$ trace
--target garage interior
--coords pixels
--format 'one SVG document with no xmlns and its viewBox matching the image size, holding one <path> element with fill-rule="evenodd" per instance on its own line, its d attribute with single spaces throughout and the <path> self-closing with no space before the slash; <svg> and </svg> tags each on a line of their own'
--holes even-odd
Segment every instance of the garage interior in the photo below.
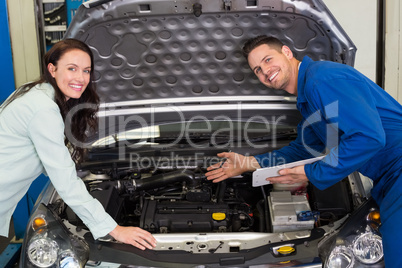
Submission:
<svg viewBox="0 0 402 268">
<path fill-rule="evenodd" d="M 63 38 L 63 34 L 74 16 L 74 11 L 86 0 L 0 0 L 0 24 L 1 46 L 3 62 L 2 70 L 0 74 L 3 85 L 0 91 L 0 103 L 6 99 L 16 88 L 39 77 L 41 63 L 40 59 L 53 43 Z M 353 1 L 343 0 L 322 0 L 328 7 L 358 48 L 354 67 L 377 83 L 402 104 L 402 76 L 399 71 L 402 64 L 402 37 L 401 33 L 402 25 L 402 4 L 398 1 L 391 1 L 379 0 L 375 1 L 357 0 Z M 9 237 L 0 237 L 0 267 L 16 267 L 25 226 L 29 216 L 29 212 L 48 179 L 43 175 L 35 181 L 27 195 L 20 203 L 14 215 L 14 219 L 10 227 Z"/>
</svg>

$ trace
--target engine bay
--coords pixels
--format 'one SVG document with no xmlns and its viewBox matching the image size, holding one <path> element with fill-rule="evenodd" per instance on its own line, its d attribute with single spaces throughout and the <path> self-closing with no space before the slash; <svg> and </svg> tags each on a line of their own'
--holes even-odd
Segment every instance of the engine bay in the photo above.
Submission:
<svg viewBox="0 0 402 268">
<path fill-rule="evenodd" d="M 100 201 L 110 215 L 122 226 L 136 226 L 144 229 L 154 234 L 173 233 L 220 233 L 247 232 L 276 233 L 289 231 L 308 230 L 325 225 L 330 224 L 348 214 L 352 209 L 352 199 L 347 179 L 323 191 L 319 190 L 310 184 L 287 189 L 275 187 L 268 185 L 252 188 L 251 173 L 217 183 L 213 183 L 205 178 L 203 170 L 178 169 L 171 171 L 141 172 L 128 169 L 117 171 L 87 172 L 82 178 L 92 196 Z M 71 224 L 87 229 L 82 222 L 68 206 L 60 217 L 67 219 Z"/>
</svg>

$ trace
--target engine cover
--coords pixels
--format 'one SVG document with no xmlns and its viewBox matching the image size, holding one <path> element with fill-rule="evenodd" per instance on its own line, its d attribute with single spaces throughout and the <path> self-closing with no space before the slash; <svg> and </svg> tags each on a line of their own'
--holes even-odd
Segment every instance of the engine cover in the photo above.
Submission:
<svg viewBox="0 0 402 268">
<path fill-rule="evenodd" d="M 229 208 L 227 204 L 206 203 L 182 201 L 173 202 L 169 201 L 145 200 L 140 221 L 140 227 L 153 233 L 164 233 L 187 232 L 224 232 L 228 230 L 230 221 L 229 216 Z"/>
</svg>

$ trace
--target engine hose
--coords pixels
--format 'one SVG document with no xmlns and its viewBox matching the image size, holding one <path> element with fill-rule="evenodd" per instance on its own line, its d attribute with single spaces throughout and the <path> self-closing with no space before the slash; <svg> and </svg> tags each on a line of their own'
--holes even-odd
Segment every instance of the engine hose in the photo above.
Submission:
<svg viewBox="0 0 402 268">
<path fill-rule="evenodd" d="M 260 216 L 259 219 L 259 232 L 264 232 L 265 228 L 266 228 L 265 221 L 265 215 L 264 210 L 262 206 L 263 206 L 264 200 L 260 200 L 259 202 L 258 200 L 256 207 L 258 211 Z"/>
<path fill-rule="evenodd" d="M 133 182 L 135 190 L 147 190 L 162 187 L 172 183 L 186 181 L 187 185 L 192 186 L 196 185 L 198 181 L 195 179 L 195 175 L 193 171 L 187 170 L 178 170 L 172 172 L 155 175 L 151 177 L 144 179 L 134 179 Z"/>
<path fill-rule="evenodd" d="M 94 183 L 90 185 L 91 191 L 96 190 L 108 189 L 109 187 L 113 187 L 117 189 L 119 193 L 133 194 L 136 190 L 146 190 L 153 189 L 166 186 L 166 185 L 178 182 L 182 182 L 185 181 L 189 187 L 196 186 L 199 182 L 199 180 L 195 178 L 195 173 L 189 170 L 179 170 L 168 173 L 160 174 L 152 176 L 148 178 L 142 179 L 124 179 L 112 181 L 105 181 L 98 183 Z"/>
<path fill-rule="evenodd" d="M 218 203 L 223 203 L 224 201 L 224 197 L 226 189 L 226 181 L 221 181 L 219 185 L 217 191 L 217 199 Z"/>
<path fill-rule="evenodd" d="M 268 199 L 264 189 L 264 186 L 261 186 L 261 190 L 263 195 L 264 201 L 264 208 L 265 214 L 264 212 L 265 217 L 265 221 L 267 232 L 271 232 L 271 226 L 270 221 L 269 208 Z"/>
</svg>

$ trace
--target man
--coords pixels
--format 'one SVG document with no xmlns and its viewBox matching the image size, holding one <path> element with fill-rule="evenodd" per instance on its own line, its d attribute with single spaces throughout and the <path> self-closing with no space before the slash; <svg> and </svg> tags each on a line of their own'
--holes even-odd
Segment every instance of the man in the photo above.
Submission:
<svg viewBox="0 0 402 268">
<path fill-rule="evenodd" d="M 316 156 L 323 152 L 328 152 L 323 161 L 281 170 L 278 177 L 268 178 L 271 183 L 295 184 L 309 181 L 320 189 L 324 189 L 338 182 L 356 170 L 373 180 L 374 184 L 372 195 L 380 207 L 382 223 L 381 231 L 383 238 L 386 267 L 402 267 L 402 261 L 399 250 L 399 244 L 402 239 L 402 231 L 399 226 L 402 219 L 402 106 L 382 89 L 366 77 L 350 66 L 328 61 L 314 61 L 306 56 L 301 62 L 294 58 L 291 50 L 276 38 L 264 36 L 259 36 L 246 42 L 243 51 L 250 67 L 264 85 L 273 89 L 282 90 L 297 96 L 297 107 L 303 118 L 298 127 L 298 138 L 287 146 L 274 152 L 253 156 L 245 156 L 233 153 L 221 153 L 217 155 L 228 159 L 220 169 L 219 164 L 210 166 L 206 175 L 208 179 L 218 182 L 233 176 L 262 167 L 266 167 L 280 159 L 291 162 Z"/>
</svg>

